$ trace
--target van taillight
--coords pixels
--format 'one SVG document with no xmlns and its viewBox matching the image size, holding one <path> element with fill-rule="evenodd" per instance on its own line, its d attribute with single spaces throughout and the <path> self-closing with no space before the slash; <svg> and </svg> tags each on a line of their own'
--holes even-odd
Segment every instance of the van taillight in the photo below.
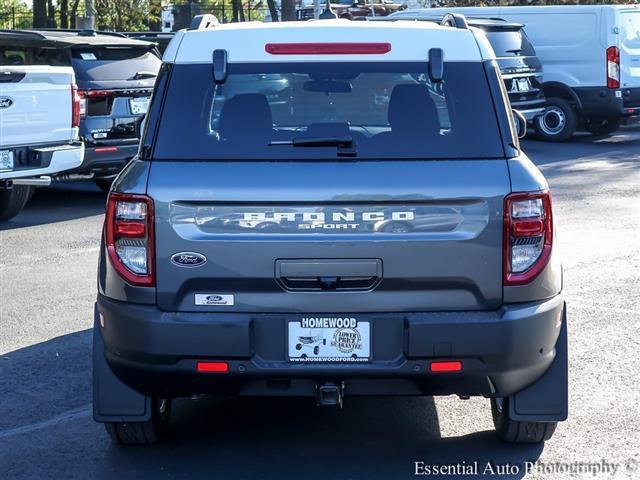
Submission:
<svg viewBox="0 0 640 480">
<path fill-rule="evenodd" d="M 504 210 L 504 238 L 503 243 L 504 257 L 504 285 L 520 285 L 531 282 L 546 266 L 550 257 L 553 239 L 553 227 L 551 197 L 549 192 L 541 193 L 516 193 L 508 195 L 505 199 Z"/>
<path fill-rule="evenodd" d="M 71 84 L 72 111 L 71 112 L 71 128 L 79 127 L 80 123 L 81 109 L 81 103 L 82 101 L 80 95 L 79 95 L 77 86 L 75 84 Z"/>
<path fill-rule="evenodd" d="M 155 286 L 154 259 L 154 226 L 153 203 L 152 199 L 144 195 L 125 194 L 112 192 L 108 196 L 105 223 L 105 239 L 108 256 L 113 266 L 121 277 L 131 284 L 142 286 Z"/>
<path fill-rule="evenodd" d="M 616 89 L 620 87 L 620 53 L 618 47 L 612 46 L 606 49 L 607 73 L 607 87 L 611 89 Z"/>
</svg>

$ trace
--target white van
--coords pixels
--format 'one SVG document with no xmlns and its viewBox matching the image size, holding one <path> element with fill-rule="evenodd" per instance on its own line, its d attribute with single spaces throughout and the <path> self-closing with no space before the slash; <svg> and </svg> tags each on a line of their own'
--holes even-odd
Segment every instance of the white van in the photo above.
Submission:
<svg viewBox="0 0 640 480">
<path fill-rule="evenodd" d="M 535 123 L 536 129 L 543 138 L 550 140 L 566 140 L 578 129 L 582 128 L 597 135 L 605 135 L 613 132 L 630 117 L 640 115 L 640 5 L 579 5 L 575 6 L 539 6 L 419 9 L 426 14 L 434 15 L 451 11 L 461 13 L 468 17 L 493 17 L 524 24 L 527 33 L 543 65 L 544 75 L 543 89 L 548 101 L 548 109 Z M 394 15 L 417 14 L 416 10 L 408 10 Z"/>
</svg>

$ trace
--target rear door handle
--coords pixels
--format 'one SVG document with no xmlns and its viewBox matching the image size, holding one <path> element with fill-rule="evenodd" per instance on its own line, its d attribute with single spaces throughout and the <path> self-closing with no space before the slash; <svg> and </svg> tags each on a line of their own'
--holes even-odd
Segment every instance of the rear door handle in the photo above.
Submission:
<svg viewBox="0 0 640 480">
<path fill-rule="evenodd" d="M 282 259 L 276 261 L 276 279 L 286 290 L 369 290 L 378 284 L 382 277 L 382 261 L 378 259 L 294 259 L 288 260 Z"/>
</svg>

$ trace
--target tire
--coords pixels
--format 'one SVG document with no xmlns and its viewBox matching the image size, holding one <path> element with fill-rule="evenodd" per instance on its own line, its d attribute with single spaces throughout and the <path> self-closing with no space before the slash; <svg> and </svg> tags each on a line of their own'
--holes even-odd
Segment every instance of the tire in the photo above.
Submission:
<svg viewBox="0 0 640 480">
<path fill-rule="evenodd" d="M 171 408 L 171 400 L 156 400 L 152 402 L 152 416 L 150 420 L 145 422 L 108 422 L 104 424 L 107 432 L 115 444 L 122 445 L 148 445 L 156 443 L 163 438 L 167 431 Z"/>
<path fill-rule="evenodd" d="M 509 409 L 510 402 L 509 398 L 499 399 L 491 398 L 491 407 L 494 426 L 499 437 L 504 441 L 508 443 L 541 443 L 550 439 L 555 431 L 557 426 L 557 422 L 524 422 L 511 420 L 509 417 Z"/>
<path fill-rule="evenodd" d="M 107 193 L 110 191 L 114 178 L 102 178 L 98 177 L 100 178 L 94 178 L 94 182 L 103 192 Z"/>
<path fill-rule="evenodd" d="M 9 220 L 15 217 L 24 208 L 31 196 L 32 190 L 31 186 L 19 185 L 15 185 L 9 189 L 0 189 L 0 222 Z"/>
<path fill-rule="evenodd" d="M 534 126 L 537 134 L 542 140 L 559 142 L 568 140 L 574 133 L 577 127 L 578 121 L 578 117 L 576 111 L 567 100 L 560 98 L 548 98 L 545 112 L 534 119 Z"/>
<path fill-rule="evenodd" d="M 621 119 L 617 118 L 601 119 L 593 118 L 588 120 L 586 125 L 586 129 L 595 136 L 601 137 L 605 137 L 610 135 L 619 129 L 621 124 Z"/>
</svg>

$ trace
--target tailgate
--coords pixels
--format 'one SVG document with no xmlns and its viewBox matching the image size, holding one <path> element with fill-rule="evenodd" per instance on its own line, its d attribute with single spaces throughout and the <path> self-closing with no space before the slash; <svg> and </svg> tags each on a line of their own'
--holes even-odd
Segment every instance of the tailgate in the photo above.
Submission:
<svg viewBox="0 0 640 480">
<path fill-rule="evenodd" d="M 76 130 L 71 128 L 72 102 L 71 85 L 74 81 L 73 70 L 69 67 L 35 66 L 31 67 L 11 66 L 0 67 L 0 145 L 5 146 L 36 145 L 69 142 L 76 136 Z"/>
<path fill-rule="evenodd" d="M 640 10 L 620 11 L 620 21 L 621 25 L 620 32 L 620 63 L 621 87 L 626 88 L 640 88 Z"/>
<path fill-rule="evenodd" d="M 503 198 L 511 189 L 505 160 L 334 162 L 152 162 L 148 193 L 155 201 L 157 300 L 160 308 L 170 311 L 280 312 L 361 312 L 495 309 L 502 303 L 502 220 Z M 221 300 L 208 305 L 195 305 L 206 297 Z"/>
</svg>

